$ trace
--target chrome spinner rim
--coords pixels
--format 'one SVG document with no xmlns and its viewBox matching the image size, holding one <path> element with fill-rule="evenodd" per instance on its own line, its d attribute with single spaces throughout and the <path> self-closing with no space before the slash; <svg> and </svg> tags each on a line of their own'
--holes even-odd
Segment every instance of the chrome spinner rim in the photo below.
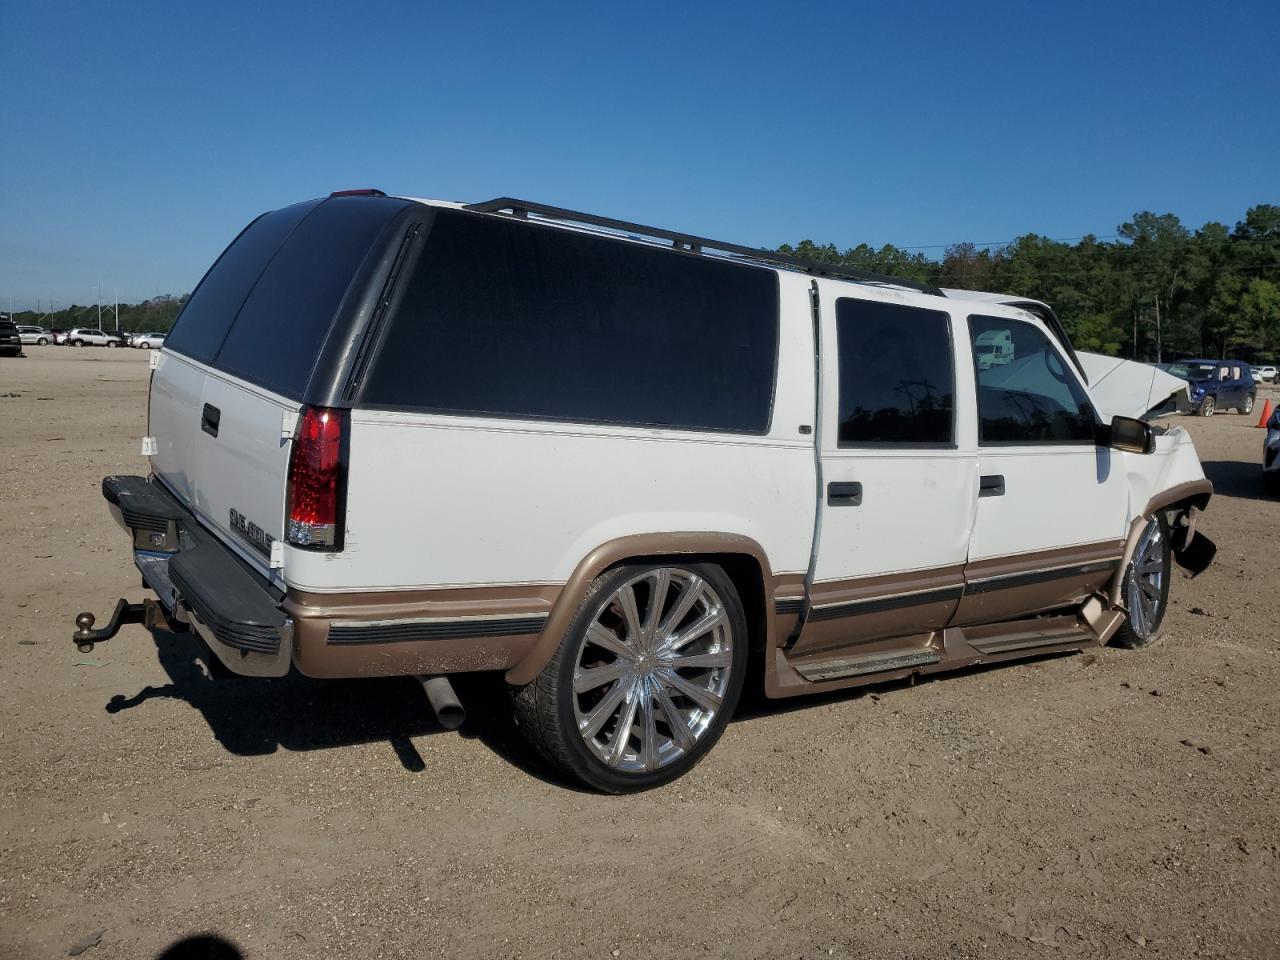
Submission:
<svg viewBox="0 0 1280 960">
<path fill-rule="evenodd" d="M 1152 521 L 1148 526 L 1137 546 L 1131 566 L 1127 590 L 1127 600 L 1131 628 L 1143 639 L 1149 638 L 1159 624 L 1163 597 L 1163 583 L 1166 571 L 1163 550 L 1163 536 L 1159 523 Z"/>
<path fill-rule="evenodd" d="M 610 768 L 629 773 L 655 772 L 688 754 L 712 726 L 722 707 L 729 686 L 735 639 L 721 598 L 704 579 L 687 570 L 666 567 L 653 569 L 623 584 L 600 603 L 574 655 L 573 704 L 578 731 L 591 752 Z"/>
</svg>

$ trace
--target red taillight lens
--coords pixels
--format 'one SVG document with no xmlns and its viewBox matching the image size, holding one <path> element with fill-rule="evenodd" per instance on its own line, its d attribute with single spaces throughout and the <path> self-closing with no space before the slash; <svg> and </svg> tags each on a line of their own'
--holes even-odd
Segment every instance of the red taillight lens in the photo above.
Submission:
<svg viewBox="0 0 1280 960">
<path fill-rule="evenodd" d="M 293 546 L 319 550 L 341 550 L 343 519 L 341 515 L 345 468 L 343 443 L 347 420 L 347 410 L 304 407 L 293 445 L 289 464 L 286 539 Z"/>
</svg>

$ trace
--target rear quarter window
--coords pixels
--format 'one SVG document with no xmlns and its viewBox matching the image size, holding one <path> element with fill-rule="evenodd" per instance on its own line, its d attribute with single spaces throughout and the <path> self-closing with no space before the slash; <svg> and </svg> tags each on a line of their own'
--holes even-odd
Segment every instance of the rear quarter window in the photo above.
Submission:
<svg viewBox="0 0 1280 960">
<path fill-rule="evenodd" d="M 421 256 L 366 379 L 361 402 L 365 405 L 463 414 L 753 433 L 766 433 L 770 423 L 778 342 L 778 292 L 775 272 L 623 241 L 469 213 L 438 211 Z"/>
</svg>

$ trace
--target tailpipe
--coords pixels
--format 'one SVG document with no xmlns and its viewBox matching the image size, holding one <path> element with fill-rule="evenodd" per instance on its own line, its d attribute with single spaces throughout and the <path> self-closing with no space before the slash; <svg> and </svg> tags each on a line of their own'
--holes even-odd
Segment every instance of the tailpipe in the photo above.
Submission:
<svg viewBox="0 0 1280 960">
<path fill-rule="evenodd" d="M 466 713 L 447 677 L 443 676 L 419 676 L 418 678 L 440 725 L 447 730 L 457 730 L 465 721 Z"/>
</svg>

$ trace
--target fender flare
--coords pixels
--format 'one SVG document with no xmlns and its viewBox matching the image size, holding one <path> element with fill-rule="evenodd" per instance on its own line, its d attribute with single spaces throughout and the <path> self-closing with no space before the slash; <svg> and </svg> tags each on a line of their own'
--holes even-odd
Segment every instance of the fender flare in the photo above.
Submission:
<svg viewBox="0 0 1280 960">
<path fill-rule="evenodd" d="M 730 554 L 747 556 L 758 564 L 764 586 L 766 603 L 772 605 L 776 579 L 766 553 L 758 542 L 744 535 L 713 532 L 641 533 L 614 539 L 595 548 L 581 560 L 560 592 L 538 639 L 526 655 L 505 673 L 506 682 L 519 686 L 531 682 L 550 661 L 595 579 L 606 570 L 622 562 L 639 557 L 706 554 Z M 774 636 L 773 616 L 765 615 L 767 649 L 772 647 Z"/>
<path fill-rule="evenodd" d="M 1175 485 L 1153 495 L 1144 508 L 1132 521 L 1121 560 L 1107 593 L 1112 606 L 1122 607 L 1123 601 L 1121 596 L 1125 574 L 1146 524 L 1157 512 L 1174 510 L 1179 512 L 1205 509 L 1214 492 L 1213 483 L 1206 478 Z M 1195 535 L 1193 525 L 1190 532 Z"/>
</svg>

